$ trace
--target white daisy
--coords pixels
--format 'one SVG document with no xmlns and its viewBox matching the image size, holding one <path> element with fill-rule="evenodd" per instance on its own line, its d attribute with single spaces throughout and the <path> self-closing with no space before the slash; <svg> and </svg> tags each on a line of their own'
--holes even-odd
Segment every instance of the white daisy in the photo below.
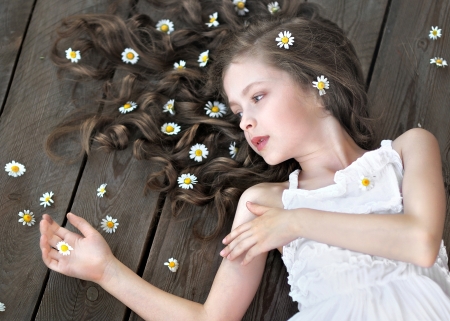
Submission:
<svg viewBox="0 0 450 321">
<path fill-rule="evenodd" d="M 189 153 L 190 153 L 190 158 L 196 160 L 194 161 L 201 162 L 203 157 L 204 158 L 206 159 L 208 154 L 209 154 L 207 147 L 203 144 L 196 144 L 192 146 Z"/>
<path fill-rule="evenodd" d="M 167 261 L 169 262 L 165 262 L 164 265 L 168 266 L 169 270 L 173 272 L 176 272 L 179 266 L 179 264 L 177 260 L 173 258 L 171 258 Z"/>
<path fill-rule="evenodd" d="M 168 101 L 163 107 L 163 112 L 169 112 L 171 115 L 175 115 L 174 104 L 174 99 L 172 99 Z"/>
<path fill-rule="evenodd" d="M 56 244 L 56 247 L 60 254 L 65 255 L 63 256 L 70 255 L 70 251 L 71 251 L 75 250 L 67 243 L 63 241 L 61 241 Z"/>
<path fill-rule="evenodd" d="M 226 107 L 224 104 L 217 101 L 214 101 L 212 104 L 209 100 L 204 109 L 206 110 L 206 114 L 213 118 L 218 117 L 216 118 L 221 117 L 225 114 L 226 114 Z"/>
<path fill-rule="evenodd" d="M 122 61 L 126 63 L 136 64 L 139 59 L 139 57 L 138 53 L 134 50 L 130 48 L 126 48 L 122 53 Z"/>
<path fill-rule="evenodd" d="M 362 190 L 367 191 L 373 188 L 374 186 L 373 182 L 373 178 L 371 178 L 367 176 L 362 176 L 360 177 L 360 181 L 359 188 Z"/>
<path fill-rule="evenodd" d="M 292 46 L 294 42 L 294 37 L 291 37 L 292 34 L 288 31 L 284 31 L 284 33 L 282 32 L 279 33 L 277 38 L 274 39 L 277 41 L 278 41 L 278 43 L 277 45 L 281 48 L 284 46 L 285 49 L 289 49 L 289 46 Z"/>
<path fill-rule="evenodd" d="M 268 9 L 271 14 L 277 13 L 280 9 L 280 7 L 278 3 L 279 2 L 272 2 L 267 5 Z"/>
<path fill-rule="evenodd" d="M 19 163 L 12 160 L 12 162 L 5 165 L 5 171 L 9 173 L 7 174 L 10 176 L 17 177 L 23 175 L 26 171 L 26 170 L 25 166 Z"/>
<path fill-rule="evenodd" d="M 163 19 L 157 22 L 156 28 L 160 31 L 169 34 L 174 31 L 174 26 L 173 22 L 167 19 Z"/>
<path fill-rule="evenodd" d="M 204 23 L 209 27 L 217 27 L 219 24 L 218 20 L 217 22 L 218 17 L 218 13 L 216 12 L 211 15 L 209 15 L 209 21 L 208 23 Z"/>
<path fill-rule="evenodd" d="M 329 82 L 322 74 L 319 78 L 319 76 L 317 77 L 317 81 L 313 81 L 313 87 L 317 88 L 319 91 L 320 96 L 324 95 L 326 94 L 325 89 L 329 89 Z"/>
<path fill-rule="evenodd" d="M 193 185 L 197 183 L 197 178 L 195 175 L 191 175 L 190 173 L 186 174 L 182 174 L 179 178 L 178 176 L 178 181 L 179 187 L 183 188 L 184 189 L 193 189 Z"/>
<path fill-rule="evenodd" d="M 198 60 L 200 67 L 202 67 L 206 66 L 207 63 L 209 59 L 209 50 L 206 51 L 201 53 L 199 56 Z"/>
<path fill-rule="evenodd" d="M 17 221 L 23 223 L 23 225 L 26 225 L 31 226 L 35 224 L 35 220 L 33 212 L 31 212 L 28 210 L 24 210 L 23 212 L 19 212 L 19 214 L 18 214 L 21 218 Z"/>
<path fill-rule="evenodd" d="M 174 63 L 174 69 L 185 69 L 186 63 L 184 60 L 180 60 L 179 63 L 177 62 Z"/>
<path fill-rule="evenodd" d="M 235 10 L 237 13 L 237 14 L 242 16 L 245 15 L 246 12 L 250 12 L 249 11 L 245 6 L 246 2 L 246 0 L 233 0 L 233 4 L 235 5 Z"/>
<path fill-rule="evenodd" d="M 229 147 L 229 151 L 231 158 L 234 158 L 236 155 L 239 149 L 240 148 L 236 147 L 236 142 L 232 142 Z"/>
<path fill-rule="evenodd" d="M 4 312 L 5 310 L 5 304 L 1 302 L 0 303 L 0 312 Z"/>
<path fill-rule="evenodd" d="M 128 102 L 124 104 L 124 105 L 119 108 L 119 111 L 123 114 L 127 113 L 132 111 L 138 107 L 137 103 L 136 103 L 132 101 L 128 101 Z"/>
<path fill-rule="evenodd" d="M 101 184 L 99 188 L 97 190 L 97 196 L 99 197 L 103 197 L 106 192 L 106 188 L 107 184 L 105 183 L 103 184 Z"/>
<path fill-rule="evenodd" d="M 165 134 L 170 135 L 175 135 L 179 133 L 181 129 L 181 127 L 175 123 L 166 123 L 161 127 L 161 131 Z"/>
<path fill-rule="evenodd" d="M 447 66 L 447 63 L 445 59 L 437 57 L 436 57 L 432 59 L 430 59 L 430 64 L 436 64 L 437 67 L 443 67 Z"/>
<path fill-rule="evenodd" d="M 436 39 L 441 37 L 442 33 L 441 35 L 441 29 L 438 29 L 438 26 L 434 27 L 431 27 L 430 33 L 429 34 L 429 38 L 433 40 L 437 40 Z"/>
<path fill-rule="evenodd" d="M 117 228 L 119 224 L 117 221 L 117 219 L 113 219 L 112 217 L 107 215 L 106 218 L 107 219 L 102 219 L 101 226 L 106 233 L 114 233 Z"/>
<path fill-rule="evenodd" d="M 65 51 L 67 60 L 68 59 L 71 60 L 72 63 L 77 63 L 81 58 L 80 51 L 74 51 L 70 48 Z"/>
<path fill-rule="evenodd" d="M 54 194 L 51 190 L 51 192 L 44 193 L 42 197 L 40 199 L 41 203 L 39 204 L 45 207 L 44 208 L 47 206 L 51 206 L 51 203 L 54 203 L 53 199 L 52 201 L 52 197 Z"/>
</svg>

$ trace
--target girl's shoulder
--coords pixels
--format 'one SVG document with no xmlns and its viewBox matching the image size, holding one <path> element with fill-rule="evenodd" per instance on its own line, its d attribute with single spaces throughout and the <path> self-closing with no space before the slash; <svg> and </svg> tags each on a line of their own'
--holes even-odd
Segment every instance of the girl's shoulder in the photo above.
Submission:
<svg viewBox="0 0 450 321">
<path fill-rule="evenodd" d="M 261 183 L 253 186 L 249 188 L 245 191 L 241 197 L 244 201 L 248 201 L 260 204 L 265 206 L 283 208 L 281 198 L 283 191 L 289 187 L 289 183 L 287 180 L 286 182 L 266 183 Z"/>
<path fill-rule="evenodd" d="M 414 128 L 407 131 L 392 141 L 392 147 L 399 155 L 403 163 L 409 159 L 417 156 L 421 156 L 420 154 L 429 150 L 430 147 L 439 150 L 438 142 L 434 135 L 430 132 L 424 129 L 420 128 Z"/>
</svg>

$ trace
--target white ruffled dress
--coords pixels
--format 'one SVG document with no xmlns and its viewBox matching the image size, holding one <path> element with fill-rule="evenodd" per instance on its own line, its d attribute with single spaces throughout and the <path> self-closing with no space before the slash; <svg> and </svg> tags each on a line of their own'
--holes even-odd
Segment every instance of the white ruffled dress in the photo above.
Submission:
<svg viewBox="0 0 450 321">
<path fill-rule="evenodd" d="M 365 254 L 317 242 L 303 238 L 299 238 L 283 247 L 283 260 L 289 273 L 288 282 L 291 287 L 290 295 L 298 304 L 300 312 L 294 315 L 289 321 L 313 320 L 318 321 L 398 321 L 402 320 L 433 321 L 450 321 L 450 279 L 447 254 L 442 241 L 439 254 L 434 265 L 429 268 L 424 268 L 408 263 Z M 403 166 L 399 155 L 391 146 L 391 141 L 384 140 L 379 149 L 367 152 L 346 168 L 335 173 L 335 184 L 315 190 L 306 190 L 298 189 L 298 169 L 289 176 L 290 188 L 284 191 L 282 198 L 285 209 L 304 208 L 359 214 L 380 213 L 403 213 L 401 186 L 403 175 Z M 367 191 L 360 189 L 361 176 L 373 176 L 373 188 Z"/>
</svg>

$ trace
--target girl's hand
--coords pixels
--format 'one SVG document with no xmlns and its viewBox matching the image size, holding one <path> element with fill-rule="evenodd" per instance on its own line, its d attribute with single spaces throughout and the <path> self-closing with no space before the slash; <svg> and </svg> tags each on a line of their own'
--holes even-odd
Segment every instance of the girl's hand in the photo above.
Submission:
<svg viewBox="0 0 450 321">
<path fill-rule="evenodd" d="M 244 265 L 252 261 L 252 259 L 262 253 L 284 246 L 297 238 L 298 236 L 293 228 L 293 218 L 292 211 L 278 208 L 272 208 L 249 202 L 246 205 L 249 211 L 258 217 L 253 220 L 243 224 L 233 230 L 224 238 L 223 243 L 228 245 L 221 251 L 220 255 L 230 260 L 232 260 L 247 252 L 242 263 Z"/>
<path fill-rule="evenodd" d="M 44 263 L 51 269 L 65 275 L 99 283 L 100 282 L 108 265 L 112 263 L 115 258 L 103 237 L 84 219 L 69 212 L 67 216 L 70 223 L 82 232 L 83 236 L 69 231 L 58 225 L 49 215 L 44 214 L 43 218 L 40 223 L 40 229 L 41 235 L 40 242 L 40 246 Z M 64 241 L 70 245 L 73 249 L 70 254 L 65 256 L 58 252 L 56 246 L 59 241 Z"/>
</svg>

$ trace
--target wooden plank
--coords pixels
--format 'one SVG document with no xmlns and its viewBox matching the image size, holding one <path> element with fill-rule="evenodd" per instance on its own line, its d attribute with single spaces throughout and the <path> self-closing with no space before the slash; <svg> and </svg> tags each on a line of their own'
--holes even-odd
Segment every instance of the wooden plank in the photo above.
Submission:
<svg viewBox="0 0 450 321">
<path fill-rule="evenodd" d="M 37 306 L 42 287 L 46 279 L 47 269 L 41 259 L 39 244 L 39 224 L 29 227 L 18 223 L 18 212 L 27 209 L 33 211 L 38 223 L 43 213 L 50 213 L 58 223 L 62 223 L 72 195 L 80 168 L 81 161 L 70 165 L 56 164 L 50 161 L 44 151 L 43 144 L 50 131 L 64 116 L 74 108 L 74 104 L 84 104 L 85 99 L 80 99 L 76 102 L 71 100 L 71 93 L 76 91 L 78 96 L 89 99 L 96 87 L 80 85 L 74 88 L 73 84 L 63 84 L 56 76 L 55 68 L 48 58 L 40 59 L 43 54 L 46 58 L 54 40 L 55 32 L 61 18 L 71 14 L 86 12 L 100 12 L 106 9 L 107 1 L 79 0 L 55 4 L 48 0 L 39 0 L 36 5 L 34 13 L 3 113 L 0 119 L 0 143 L 2 147 L 0 161 L 3 165 L 13 160 L 23 163 L 27 169 L 24 175 L 16 178 L 10 177 L 4 172 L 0 176 L 0 263 L 0 301 L 6 304 L 6 310 L 1 316 L 8 320 L 30 320 Z M 43 193 L 51 191 L 55 193 L 53 206 L 45 209 L 39 205 L 39 199 Z M 69 156 L 76 153 L 76 144 L 66 141 L 60 144 L 59 148 Z"/>
<path fill-rule="evenodd" d="M 373 58 L 377 42 L 380 32 L 388 0 L 367 0 L 359 1 L 337 0 L 312 0 L 308 2 L 317 3 L 323 7 L 323 15 L 335 23 L 342 28 L 355 47 L 359 59 L 360 59 L 365 79 L 367 79 L 368 74 Z"/>
<path fill-rule="evenodd" d="M 149 161 L 137 161 L 132 154 L 132 146 L 125 150 L 107 154 L 98 151 L 91 154 L 86 165 L 73 206 L 72 212 L 82 216 L 96 228 L 106 239 L 116 257 L 122 262 L 133 270 L 137 271 L 148 241 L 150 228 L 157 206 L 158 193 L 151 193 L 146 197 L 142 196 L 147 174 L 156 169 Z M 128 308 L 94 283 L 64 276 L 52 271 L 36 319 L 38 320 L 123 320 Z M 103 231 L 101 227 L 101 221 L 107 215 L 118 219 L 119 225 L 115 233 L 109 234 Z M 107 183 L 107 192 L 103 198 L 97 197 L 96 190 L 102 183 Z M 68 229 L 75 231 L 77 230 L 68 222 Z"/>
<path fill-rule="evenodd" d="M 0 96 L 0 115 L 4 101 L 5 101 L 7 89 L 13 75 L 14 66 L 25 34 L 25 30 L 33 7 L 34 0 L 13 1 L 5 0 L 0 0 L 0 8 L 3 8 L 0 12 Z"/>
<path fill-rule="evenodd" d="M 441 0 L 437 1 L 408 1 L 392 0 L 391 6 L 369 90 L 369 97 L 372 102 L 371 111 L 372 116 L 379 117 L 378 127 L 380 134 L 379 139 L 389 138 L 393 139 L 409 129 L 420 126 L 432 132 L 438 139 L 442 156 L 445 184 L 448 198 L 450 191 L 450 107 L 448 97 L 448 89 L 450 82 L 450 75 L 447 68 L 438 68 L 434 65 L 430 65 L 430 59 L 436 57 L 443 57 L 449 61 L 450 45 L 450 38 L 446 32 L 450 27 L 450 2 Z M 444 242 L 448 245 L 450 241 L 450 220 L 449 215 L 450 207 L 447 203 L 447 217 L 444 233 Z M 432 26 L 439 26 L 443 31 L 443 36 L 436 40 L 431 40 L 428 36 Z"/>
</svg>

